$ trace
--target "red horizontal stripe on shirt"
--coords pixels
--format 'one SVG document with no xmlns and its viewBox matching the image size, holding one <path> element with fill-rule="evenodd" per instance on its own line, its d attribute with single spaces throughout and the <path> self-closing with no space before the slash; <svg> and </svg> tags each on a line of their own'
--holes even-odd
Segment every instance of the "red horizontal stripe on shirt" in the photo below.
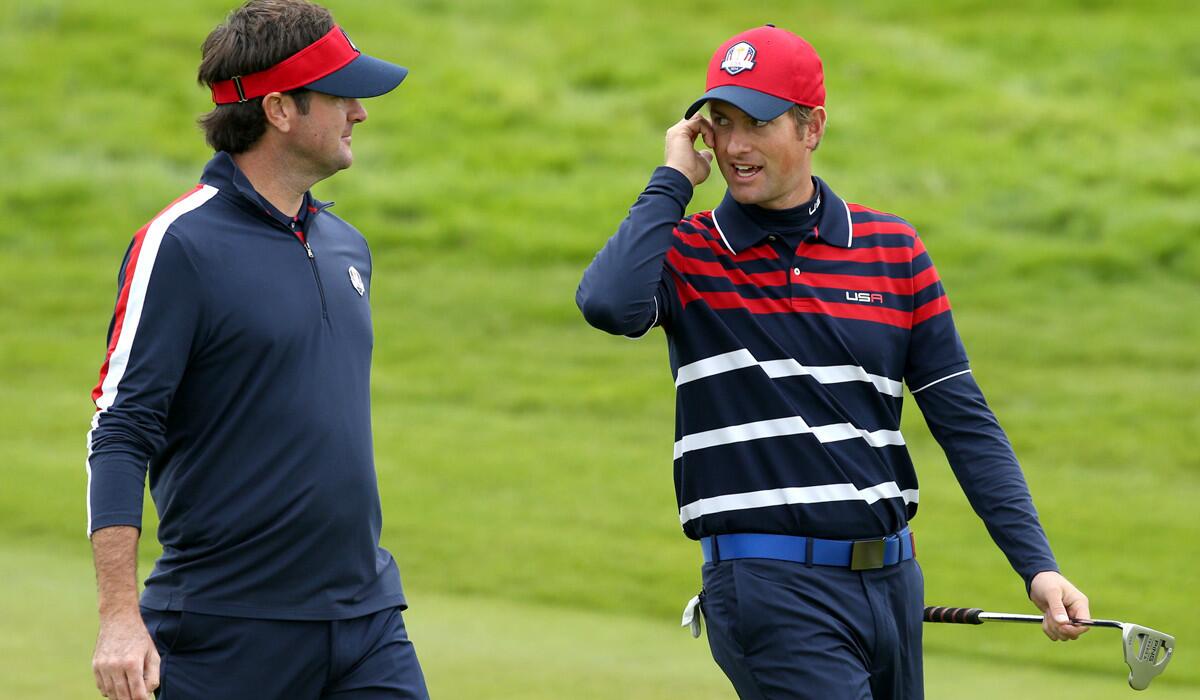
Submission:
<svg viewBox="0 0 1200 700">
<path fill-rule="evenodd" d="M 841 318 L 874 322 L 902 328 L 911 328 L 911 313 L 869 304 L 835 303 L 813 298 L 794 298 L 792 311 L 800 313 L 816 313 Z"/>
<path fill-rule="evenodd" d="M 869 222 L 853 223 L 855 237 L 872 235 L 877 234 L 899 234 L 916 238 L 916 231 L 910 226 L 901 222 L 881 221 L 867 221 Z"/>
<path fill-rule="evenodd" d="M 884 219 L 884 221 L 870 222 L 854 222 L 854 225 L 863 225 L 873 223 L 895 224 L 901 226 L 908 231 L 915 233 L 914 229 L 896 215 L 870 208 L 860 204 L 847 203 L 847 207 L 851 212 L 871 214 Z"/>
<path fill-rule="evenodd" d="M 761 259 L 779 259 L 780 255 L 775 249 L 768 244 L 764 244 L 748 248 L 730 257 L 736 262 L 742 262 Z"/>
<path fill-rule="evenodd" d="M 724 309 L 744 308 L 752 313 L 759 314 L 788 313 L 792 311 L 790 299 L 748 298 L 744 297 L 734 292 L 713 292 L 697 291 L 698 297 L 704 301 L 710 308 L 719 310 Z"/>
<path fill-rule="evenodd" d="M 809 313 L 826 315 L 832 317 L 875 322 L 902 328 L 910 328 L 911 315 L 907 312 L 874 305 L 833 303 L 811 298 L 770 299 L 766 298 L 757 299 L 747 298 L 735 292 L 714 292 L 698 291 L 676 276 L 678 293 L 684 306 L 693 301 L 700 300 L 714 310 L 743 309 L 755 314 Z"/>
<path fill-rule="evenodd" d="M 914 309 L 912 316 L 912 321 L 913 325 L 919 324 L 933 317 L 950 310 L 950 305 L 947 296 L 943 295 L 933 300 Z"/>
<path fill-rule="evenodd" d="M 882 221 L 872 221 L 852 222 L 855 235 L 870 235 L 876 233 L 889 233 L 909 235 L 915 237 L 917 232 L 908 223 L 898 220 L 884 220 Z M 899 219 L 893 215 L 857 204 L 847 204 L 848 209 L 852 212 L 872 214 L 890 219 Z"/>
<path fill-rule="evenodd" d="M 912 282 L 908 279 L 899 279 L 881 276 L 866 276 L 843 274 L 829 274 L 803 273 L 799 279 L 800 283 L 819 288 L 827 288 L 886 293 L 897 295 L 912 295 Z"/>
<path fill-rule="evenodd" d="M 914 256 L 913 250 L 907 247 L 869 247 L 845 249 L 827 245 L 812 244 L 804 243 L 799 250 L 800 254 L 809 259 L 853 262 L 860 263 L 910 263 Z"/>
<path fill-rule="evenodd" d="M 728 268 L 717 262 L 703 261 L 680 254 L 676 249 L 672 248 L 668 253 L 667 260 L 675 269 L 684 274 L 697 275 L 727 279 L 737 285 L 752 285 L 760 287 L 771 286 L 781 286 L 787 284 L 787 273 L 783 271 L 777 271 L 762 273 L 747 273 L 737 268 Z"/>
<path fill-rule="evenodd" d="M 672 276 L 675 284 L 676 291 L 682 307 L 686 307 L 691 302 L 700 299 L 700 294 L 685 280 L 678 273 L 672 272 Z"/>
<path fill-rule="evenodd" d="M 912 293 L 914 294 L 934 284 L 938 283 L 940 279 L 935 268 L 931 266 L 925 270 L 919 273 L 912 278 Z"/>
<path fill-rule="evenodd" d="M 684 232 L 678 229 L 674 229 L 674 237 L 689 247 L 701 249 L 711 249 L 713 241 L 702 234 Z"/>
<path fill-rule="evenodd" d="M 675 237 L 690 247 L 700 249 L 709 250 L 738 262 L 759 259 L 776 259 L 780 257 L 777 251 L 767 245 L 753 247 L 735 255 L 729 252 L 723 242 L 708 238 L 703 235 L 694 233 L 686 233 L 676 229 L 674 233 Z"/>
</svg>

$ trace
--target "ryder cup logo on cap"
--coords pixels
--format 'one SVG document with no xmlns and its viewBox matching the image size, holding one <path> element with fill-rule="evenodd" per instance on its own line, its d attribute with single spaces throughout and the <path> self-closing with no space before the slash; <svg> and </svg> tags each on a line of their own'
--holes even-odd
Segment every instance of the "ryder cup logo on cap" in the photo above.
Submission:
<svg viewBox="0 0 1200 700">
<path fill-rule="evenodd" d="M 731 75 L 735 75 L 745 70 L 753 69 L 754 65 L 755 48 L 750 44 L 746 42 L 739 42 L 728 49 L 720 66 L 720 68 Z"/>
<path fill-rule="evenodd" d="M 825 92 L 821 60 L 811 45 L 799 36 L 770 24 L 743 32 L 729 39 L 717 49 L 709 63 L 705 93 L 688 108 L 684 117 L 691 118 L 708 100 L 719 100 L 731 104 L 757 120 L 772 121 L 796 104 L 811 107 L 824 106 Z"/>
</svg>

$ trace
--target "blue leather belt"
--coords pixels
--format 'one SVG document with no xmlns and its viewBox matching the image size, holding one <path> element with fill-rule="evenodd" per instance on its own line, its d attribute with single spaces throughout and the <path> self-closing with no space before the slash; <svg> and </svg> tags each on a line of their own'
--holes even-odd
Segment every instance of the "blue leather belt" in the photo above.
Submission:
<svg viewBox="0 0 1200 700">
<path fill-rule="evenodd" d="M 842 567 L 858 570 L 876 569 L 894 565 L 915 556 L 914 538 L 909 528 L 905 527 L 900 533 L 877 539 L 855 540 L 830 540 L 798 536 L 758 533 L 743 533 L 712 536 L 700 539 L 706 564 L 731 559 L 757 558 L 789 561 L 809 565 Z"/>
</svg>

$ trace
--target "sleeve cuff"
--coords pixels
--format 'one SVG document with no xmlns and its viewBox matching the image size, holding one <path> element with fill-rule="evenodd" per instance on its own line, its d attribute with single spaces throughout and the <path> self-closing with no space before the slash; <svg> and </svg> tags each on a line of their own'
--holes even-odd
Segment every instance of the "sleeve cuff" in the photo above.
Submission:
<svg viewBox="0 0 1200 700">
<path fill-rule="evenodd" d="M 1022 575 L 1025 585 L 1027 596 L 1031 593 L 1032 580 L 1039 574 L 1046 571 L 1051 571 L 1057 573 L 1061 573 L 1056 563 L 1052 561 L 1047 565 L 1043 565 L 1032 568 L 1030 573 Z"/>
<path fill-rule="evenodd" d="M 99 517 L 94 517 L 89 525 L 89 529 L 87 534 L 89 539 L 98 531 L 109 527 L 120 526 L 126 526 L 133 527 L 141 531 L 141 514 L 130 514 L 116 514 Z"/>
</svg>

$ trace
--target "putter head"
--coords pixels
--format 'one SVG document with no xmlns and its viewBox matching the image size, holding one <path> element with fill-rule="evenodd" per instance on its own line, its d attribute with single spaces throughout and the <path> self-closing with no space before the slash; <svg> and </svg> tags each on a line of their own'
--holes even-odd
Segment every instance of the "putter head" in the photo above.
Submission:
<svg viewBox="0 0 1200 700">
<path fill-rule="evenodd" d="M 1153 678 L 1162 673 L 1173 654 L 1175 643 L 1173 636 L 1145 627 L 1130 623 L 1121 623 L 1126 662 L 1130 670 L 1128 681 L 1131 688 L 1138 690 L 1145 690 Z"/>
</svg>

